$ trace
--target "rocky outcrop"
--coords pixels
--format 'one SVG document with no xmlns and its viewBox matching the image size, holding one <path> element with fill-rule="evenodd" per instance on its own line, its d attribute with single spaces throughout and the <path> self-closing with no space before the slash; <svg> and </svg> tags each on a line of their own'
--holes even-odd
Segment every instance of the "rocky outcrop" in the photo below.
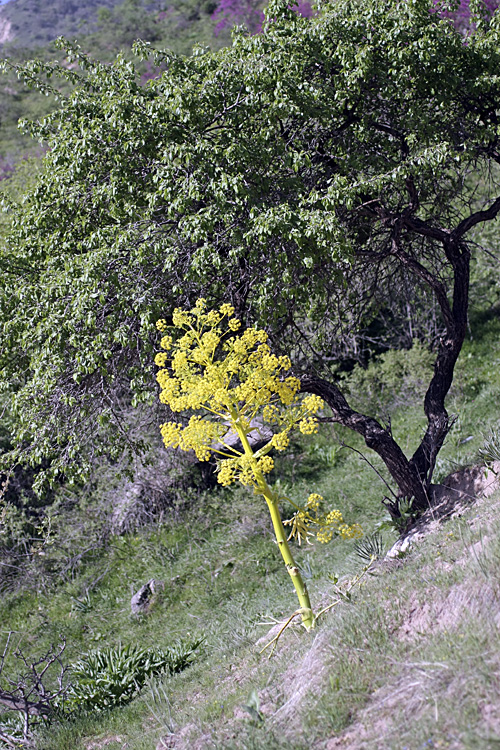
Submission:
<svg viewBox="0 0 500 750">
<path fill-rule="evenodd" d="M 4 17 L 0 7 L 0 45 L 10 41 L 13 39 L 12 26 L 11 22 Z"/>
</svg>

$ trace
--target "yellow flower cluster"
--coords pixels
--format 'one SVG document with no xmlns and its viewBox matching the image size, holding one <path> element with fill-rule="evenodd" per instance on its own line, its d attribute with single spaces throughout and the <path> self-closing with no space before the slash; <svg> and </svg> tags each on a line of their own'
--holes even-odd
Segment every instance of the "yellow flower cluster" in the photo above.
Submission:
<svg viewBox="0 0 500 750">
<path fill-rule="evenodd" d="M 314 418 L 310 417 L 306 417 L 299 422 L 299 429 L 301 433 L 306 434 L 312 434 L 317 432 L 318 426 L 317 422 Z"/>
<path fill-rule="evenodd" d="M 304 508 L 297 511 L 292 518 L 284 521 L 284 526 L 292 526 L 288 539 L 296 538 L 300 545 L 303 540 L 308 541 L 308 537 L 314 534 L 310 526 L 320 526 L 315 536 L 319 542 L 327 543 L 335 536 L 340 536 L 345 539 L 362 537 L 361 527 L 357 524 L 350 526 L 344 522 L 341 512 L 337 510 L 331 510 L 325 515 L 321 515 L 319 510 L 323 497 L 315 492 L 309 496 Z"/>
<path fill-rule="evenodd" d="M 285 451 L 289 444 L 289 429 L 284 430 L 284 431 L 274 434 L 271 441 L 274 448 L 279 451 Z"/>
<path fill-rule="evenodd" d="M 360 524 L 349 525 L 344 522 L 341 513 L 338 511 L 332 511 L 325 516 L 325 524 L 317 533 L 317 540 L 323 543 L 327 543 L 332 539 L 334 535 L 342 537 L 344 539 L 360 538 L 363 534 Z"/>
<path fill-rule="evenodd" d="M 223 426 L 211 421 L 202 419 L 200 416 L 195 415 L 190 418 L 188 425 L 184 427 L 180 423 L 168 422 L 160 426 L 162 437 L 165 445 L 175 448 L 179 448 L 185 451 L 194 450 L 199 461 L 207 461 L 210 457 L 212 443 L 219 438 L 223 430 Z"/>
<path fill-rule="evenodd" d="M 323 497 L 317 493 L 313 493 L 309 495 L 306 505 L 306 508 L 315 512 L 317 512 L 320 504 L 323 499 Z"/>
<path fill-rule="evenodd" d="M 274 467 L 274 461 L 269 455 L 254 459 L 241 453 L 238 457 L 221 461 L 219 466 L 218 477 L 218 483 L 227 486 L 238 480 L 244 485 L 257 487 L 260 477 L 271 472 Z"/>
<path fill-rule="evenodd" d="M 198 415 L 190 419 L 187 427 L 174 421 L 162 425 L 161 432 L 166 445 L 194 451 L 200 460 L 208 460 L 212 452 L 219 456 L 218 482 L 226 486 L 236 481 L 256 486 L 259 474 L 264 475 L 273 469 L 273 460 L 267 454 L 273 449 L 283 451 L 288 447 L 290 430 L 297 427 L 303 432 L 312 434 L 317 428 L 316 412 L 324 406 L 319 396 L 308 396 L 299 401 L 300 379 L 287 374 L 291 367 L 290 357 L 273 355 L 268 344 L 266 331 L 249 327 L 240 333 L 241 323 L 234 315 L 234 306 L 224 303 L 216 310 L 207 310 L 205 300 L 199 299 L 191 310 L 175 309 L 172 316 L 173 325 L 169 327 L 164 319 L 157 321 L 157 328 L 162 334 L 160 345 L 163 350 L 156 355 L 155 362 L 159 368 L 157 379 L 160 386 L 160 400 L 174 412 L 196 411 Z M 277 430 L 271 441 L 255 455 L 249 448 L 240 452 L 225 443 L 223 438 L 228 425 L 247 436 L 252 429 L 252 422 L 258 416 Z"/>
</svg>

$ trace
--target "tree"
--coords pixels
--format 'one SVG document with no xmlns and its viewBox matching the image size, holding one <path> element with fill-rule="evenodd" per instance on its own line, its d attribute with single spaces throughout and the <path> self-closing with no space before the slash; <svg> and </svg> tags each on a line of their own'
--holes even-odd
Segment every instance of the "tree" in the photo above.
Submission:
<svg viewBox="0 0 500 750">
<path fill-rule="evenodd" d="M 275 351 L 290 353 L 304 391 L 321 396 L 331 409 L 331 420 L 357 431 L 384 461 L 401 496 L 414 498 L 420 508 L 428 503 L 436 457 L 451 426 L 444 403 L 466 332 L 471 248 L 468 238 L 477 225 L 497 218 L 500 200 L 495 169 L 500 160 L 497 75 L 500 53 L 500 17 L 480 21 L 466 39 L 425 0 L 397 2 L 342 0 L 324 6 L 317 18 L 302 18 L 280 0 L 272 1 L 262 33 L 253 37 L 237 30 L 231 48 L 213 52 L 197 47 L 190 58 L 136 44 L 136 54 L 153 58 L 162 73 L 142 87 L 133 65 L 120 58 L 111 66 L 101 65 L 69 46 L 63 66 L 30 65 L 19 73 L 33 81 L 34 73 L 71 77 L 76 87 L 54 114 L 31 127 L 34 135 L 49 145 L 43 176 L 21 205 L 11 206 L 12 227 L 2 252 L 2 376 L 10 385 L 18 427 L 16 460 L 50 458 L 55 473 L 82 465 L 91 452 L 120 450 L 131 431 L 119 413 L 130 403 L 153 403 L 152 354 L 156 346 L 154 322 L 203 295 L 210 305 L 229 301 L 245 324 L 266 327 Z M 418 300 L 432 300 L 439 310 L 441 333 L 434 370 L 425 398 L 426 432 L 414 455 L 407 458 L 386 425 L 350 407 L 335 379 L 335 362 L 363 337 L 389 304 L 396 322 L 408 305 L 418 308 Z M 483 201 L 475 189 L 479 178 L 488 186 Z"/>
</svg>

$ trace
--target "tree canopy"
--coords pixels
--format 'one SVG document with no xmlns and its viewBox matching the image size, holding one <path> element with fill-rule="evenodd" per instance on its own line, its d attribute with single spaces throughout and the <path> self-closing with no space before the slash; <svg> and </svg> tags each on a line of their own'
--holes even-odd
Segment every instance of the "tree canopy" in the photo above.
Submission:
<svg viewBox="0 0 500 750">
<path fill-rule="evenodd" d="M 15 459 L 50 460 L 54 473 L 82 466 L 96 450 L 111 454 L 133 436 L 121 416 L 124 405 L 154 402 L 153 352 L 157 346 L 154 323 L 202 295 L 211 304 L 230 302 L 244 323 L 264 326 L 278 351 L 289 353 L 303 389 L 326 399 L 334 420 L 359 432 L 384 460 L 401 494 L 427 502 L 435 460 L 450 427 L 445 402 L 467 326 L 470 248 L 467 238 L 476 225 L 494 219 L 500 210 L 500 192 L 495 180 L 499 133 L 500 18 L 477 19 L 475 30 L 464 37 L 425 0 L 400 3 L 377 0 L 340 0 L 322 5 L 317 18 L 303 18 L 281 0 L 272 0 L 262 32 L 254 37 L 236 29 L 232 46 L 215 52 L 199 47 L 187 58 L 137 42 L 135 54 L 153 60 L 159 74 L 144 85 L 132 64 L 119 57 L 112 65 L 99 64 L 68 44 L 61 65 L 30 64 L 18 72 L 31 81 L 45 75 L 72 79 L 74 90 L 45 121 L 27 126 L 48 148 L 41 177 L 21 202 L 9 206 L 11 225 L 1 252 L 2 383 L 8 388 L 17 427 Z M 334 375 L 340 360 L 355 357 L 381 312 L 390 308 L 390 326 L 382 323 L 381 339 L 387 342 L 412 310 L 418 336 L 420 302 L 434 302 L 439 318 L 435 371 L 425 398 L 426 432 L 414 456 L 407 458 L 389 431 L 371 415 L 358 414 L 343 397 Z M 489 187 L 482 199 L 475 188 L 480 177 Z"/>
</svg>

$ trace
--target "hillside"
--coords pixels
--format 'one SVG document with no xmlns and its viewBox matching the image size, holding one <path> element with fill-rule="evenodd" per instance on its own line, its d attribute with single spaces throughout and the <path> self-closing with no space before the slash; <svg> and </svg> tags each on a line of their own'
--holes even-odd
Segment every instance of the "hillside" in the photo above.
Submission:
<svg viewBox="0 0 500 750">
<path fill-rule="evenodd" d="M 56 722 L 38 730 L 36 750 L 164 749 L 271 750 L 282 748 L 329 750 L 402 750 L 424 746 L 462 750 L 495 747 L 500 729 L 497 650 L 500 609 L 498 578 L 500 561 L 499 494 L 491 495 L 497 478 L 475 474 L 487 494 L 474 503 L 471 481 L 458 497 L 454 489 L 445 494 L 450 503 L 444 518 L 434 511 L 418 540 L 390 561 L 382 558 L 399 536 L 380 502 L 384 486 L 357 452 L 362 446 L 338 428 L 326 426 L 320 434 L 294 442 L 277 466 L 273 479 L 281 491 L 298 499 L 315 490 L 364 527 L 364 541 L 293 546 L 317 610 L 334 605 L 309 635 L 296 625 L 286 629 L 273 650 L 264 648 L 293 611 L 293 595 L 271 534 L 267 509 L 246 488 L 203 490 L 199 481 L 189 489 L 183 484 L 172 485 L 164 461 L 157 457 L 133 483 L 115 479 L 109 469 L 96 476 L 80 501 L 66 489 L 53 507 L 49 524 L 29 556 L 16 558 L 15 568 L 3 565 L 0 611 L 3 641 L 13 633 L 2 677 L 15 678 L 20 666 L 12 654 L 17 646 L 32 660 L 65 639 L 64 663 L 70 664 L 88 652 L 140 643 L 142 647 L 167 648 L 181 639 L 205 639 L 189 668 L 177 675 L 153 677 L 129 705 Z M 490 430 L 489 451 L 499 455 L 498 428 L 500 316 L 493 310 L 473 317 L 470 339 L 461 357 L 450 408 L 460 416 L 440 459 L 436 480 L 473 462 Z M 417 404 L 392 408 L 394 433 L 406 429 L 416 440 L 423 421 Z M 144 613 L 132 614 L 131 596 L 153 579 L 157 588 Z M 396 396 L 390 370 L 380 366 L 373 372 L 388 404 Z M 425 356 L 406 377 L 407 392 L 419 397 L 419 381 L 426 368 Z M 367 574 L 363 572 L 371 554 L 378 559 Z"/>
<path fill-rule="evenodd" d="M 85 0 L 85 2 L 74 2 L 70 0 L 53 0 L 49 3 L 38 0 L 13 0 L 0 8 L 0 45 L 8 42 L 17 47 L 25 47 L 34 48 L 42 46 L 62 35 L 71 38 L 82 36 L 96 30 L 98 22 L 98 11 L 102 8 L 112 8 L 119 4 L 119 0 Z M 159 9 L 160 5 L 155 7 L 152 3 L 148 3 L 147 8 L 143 8 L 143 13 L 152 12 Z"/>
</svg>

